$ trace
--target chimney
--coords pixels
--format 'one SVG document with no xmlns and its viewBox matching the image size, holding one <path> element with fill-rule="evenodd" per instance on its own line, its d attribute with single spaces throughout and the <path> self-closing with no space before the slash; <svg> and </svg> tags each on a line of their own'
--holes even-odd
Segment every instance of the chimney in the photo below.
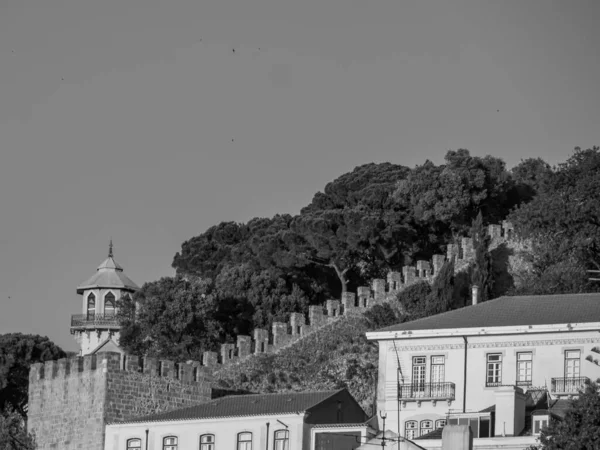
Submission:
<svg viewBox="0 0 600 450">
<path fill-rule="evenodd" d="M 478 304 L 479 300 L 479 286 L 477 285 L 473 285 L 472 288 L 472 305 L 474 305 Z"/>
<path fill-rule="evenodd" d="M 495 394 L 496 399 L 495 412 L 495 436 L 518 436 L 525 426 L 525 403 L 526 395 L 521 388 L 514 386 L 501 386 L 496 389 Z"/>
</svg>

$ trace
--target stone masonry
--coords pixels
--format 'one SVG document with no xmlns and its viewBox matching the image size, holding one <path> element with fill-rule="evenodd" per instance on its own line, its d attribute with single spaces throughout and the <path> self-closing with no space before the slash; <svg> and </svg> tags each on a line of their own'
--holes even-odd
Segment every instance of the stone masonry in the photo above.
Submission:
<svg viewBox="0 0 600 450">
<path fill-rule="evenodd" d="M 161 361 L 151 358 L 138 358 L 111 352 L 35 364 L 30 369 L 28 420 L 28 429 L 35 434 L 39 450 L 55 449 L 60 450 L 82 449 L 103 450 L 105 424 L 134 417 L 175 409 L 210 400 L 212 392 L 210 380 L 198 363 L 176 364 L 170 361 Z"/>
</svg>

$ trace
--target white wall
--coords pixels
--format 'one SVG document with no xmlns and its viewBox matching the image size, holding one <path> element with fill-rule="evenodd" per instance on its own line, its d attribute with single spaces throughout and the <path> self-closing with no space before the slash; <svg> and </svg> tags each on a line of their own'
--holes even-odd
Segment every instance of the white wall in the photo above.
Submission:
<svg viewBox="0 0 600 450">
<path fill-rule="evenodd" d="M 590 350 L 594 347 L 600 346 L 600 334 L 596 331 L 576 331 L 572 330 L 540 333 L 504 335 L 484 335 L 468 336 L 467 363 L 467 380 L 466 411 L 479 411 L 495 404 L 495 387 L 486 387 L 486 354 L 491 353 L 499 353 L 503 354 L 502 371 L 502 384 L 509 385 L 516 383 L 517 352 L 532 351 L 533 357 L 532 386 L 543 387 L 547 384 L 549 389 L 552 377 L 564 377 L 564 350 L 581 349 L 581 376 L 588 376 L 592 381 L 600 377 L 600 367 L 586 360 L 586 356 L 591 355 L 595 358 L 600 356 Z M 455 383 L 455 400 L 449 404 L 445 401 L 422 401 L 419 406 L 418 401 L 407 401 L 400 413 L 400 434 L 404 436 L 404 424 L 406 420 L 444 419 L 449 410 L 462 411 L 464 395 L 463 383 L 464 377 L 464 342 L 461 336 L 447 336 L 428 338 L 397 338 L 395 342 L 405 383 L 411 383 L 412 360 L 413 356 L 427 356 L 426 382 L 430 382 L 430 368 L 431 356 L 442 355 L 446 356 L 445 373 L 445 381 Z M 396 353 L 391 340 L 379 340 L 380 362 L 377 395 L 378 410 L 385 409 L 388 414 L 386 425 L 394 431 L 398 431 L 397 375 L 396 370 L 398 366 Z"/>
<path fill-rule="evenodd" d="M 204 434 L 215 434 L 215 448 L 222 449 L 236 450 L 238 433 L 245 432 L 253 432 L 253 443 L 252 450 L 267 450 L 267 427 L 265 423 L 269 422 L 269 443 L 268 450 L 273 450 L 274 432 L 285 428 L 277 419 L 288 426 L 290 441 L 289 450 L 309 450 L 310 440 L 304 438 L 304 414 L 295 414 L 291 415 L 219 418 L 215 419 L 200 419 L 192 421 L 167 422 L 138 424 L 107 425 L 104 450 L 126 450 L 127 439 L 136 438 L 142 439 L 142 448 L 145 449 L 145 430 L 149 429 L 148 442 L 148 450 L 162 450 L 162 441 L 165 436 L 178 436 L 178 450 L 198 449 L 200 436 Z"/>
</svg>

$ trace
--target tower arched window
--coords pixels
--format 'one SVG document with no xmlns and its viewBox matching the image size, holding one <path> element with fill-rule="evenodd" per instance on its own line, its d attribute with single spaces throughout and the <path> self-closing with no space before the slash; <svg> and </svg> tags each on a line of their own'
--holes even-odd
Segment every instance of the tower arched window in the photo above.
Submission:
<svg viewBox="0 0 600 450">
<path fill-rule="evenodd" d="M 87 318 L 89 319 L 93 319 L 95 315 L 95 313 L 96 297 L 94 293 L 90 293 L 87 298 Z"/>
<path fill-rule="evenodd" d="M 115 312 L 116 299 L 114 293 L 110 292 L 105 295 L 104 300 L 104 312 L 105 316 L 114 316 Z"/>
</svg>

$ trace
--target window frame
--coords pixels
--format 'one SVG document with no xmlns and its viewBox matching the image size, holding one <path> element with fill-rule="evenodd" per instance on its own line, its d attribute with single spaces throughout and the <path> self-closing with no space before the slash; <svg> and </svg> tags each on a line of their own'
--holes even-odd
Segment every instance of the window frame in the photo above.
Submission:
<svg viewBox="0 0 600 450">
<path fill-rule="evenodd" d="M 486 387 L 496 387 L 502 385 L 502 373 L 503 353 L 486 353 L 486 370 L 485 375 L 486 383 Z M 498 357 L 498 360 L 491 360 L 490 357 Z M 490 375 L 490 370 L 493 372 Z"/>
<path fill-rule="evenodd" d="M 289 430 L 287 429 L 277 429 L 279 430 L 274 430 L 273 435 L 273 450 L 289 450 Z M 277 437 L 278 433 L 284 433 L 284 438 Z M 278 448 L 277 443 L 279 442 L 283 442 L 283 446 Z"/>
<path fill-rule="evenodd" d="M 581 377 L 581 353 L 582 353 L 580 349 L 565 349 L 564 352 L 564 379 L 575 379 Z M 577 361 L 576 368 L 577 374 L 572 376 L 567 376 L 568 370 L 568 361 Z M 577 358 L 569 357 L 569 353 L 577 353 Z"/>
<path fill-rule="evenodd" d="M 142 446 L 142 439 L 140 438 L 130 438 L 126 440 L 126 450 L 135 450 L 139 449 L 141 450 Z M 137 441 L 139 444 L 139 446 L 132 446 L 133 441 Z"/>
<path fill-rule="evenodd" d="M 86 316 L 88 320 L 91 318 L 95 317 L 96 311 L 96 295 L 92 292 L 90 292 L 86 298 Z"/>
<path fill-rule="evenodd" d="M 412 356 L 412 362 L 411 383 L 413 392 L 425 392 L 425 387 L 427 375 L 427 356 Z M 418 374 L 419 378 L 415 377 L 416 370 L 418 367 Z"/>
<path fill-rule="evenodd" d="M 419 437 L 419 422 L 415 420 L 407 420 L 409 421 L 405 421 L 405 425 L 404 429 L 405 433 L 405 438 L 411 440 L 417 437 Z M 411 425 L 414 424 L 414 428 L 409 428 L 409 425 Z"/>
<path fill-rule="evenodd" d="M 236 450 L 252 450 L 253 446 L 253 433 L 248 431 L 244 431 L 237 433 L 237 443 Z M 242 435 L 249 435 L 251 439 L 242 441 L 241 439 Z M 240 444 L 246 444 L 249 443 L 249 447 L 248 445 L 241 446 Z"/>
<path fill-rule="evenodd" d="M 112 291 L 108 291 L 104 296 L 104 314 L 107 315 L 109 314 L 114 315 L 116 314 L 116 300 L 117 300 L 115 295 Z M 110 303 L 112 307 L 112 312 L 110 313 L 107 312 L 107 304 Z"/>
<path fill-rule="evenodd" d="M 215 450 L 216 443 L 215 436 L 215 435 L 211 433 L 206 433 L 199 436 L 199 449 L 202 450 Z M 203 442 L 203 438 L 207 438 L 205 437 L 211 437 L 213 441 L 207 442 Z"/>
<path fill-rule="evenodd" d="M 516 370 L 516 386 L 532 386 L 533 356 L 533 352 L 529 351 L 523 352 L 517 352 L 516 359 L 517 359 Z M 529 365 L 529 369 L 525 368 L 525 378 L 527 378 L 527 370 L 529 373 L 529 379 L 520 380 L 520 370 L 522 363 L 526 366 Z M 531 358 L 520 360 L 521 356 L 524 356 L 527 355 Z"/>
<path fill-rule="evenodd" d="M 174 435 L 170 435 L 168 436 L 164 436 L 162 439 L 162 450 L 178 450 L 178 437 Z M 174 439 L 175 441 L 176 442 L 172 443 L 165 442 L 169 439 Z"/>
<path fill-rule="evenodd" d="M 424 419 L 419 422 L 419 436 L 421 436 L 429 433 L 435 430 L 433 427 L 435 422 L 433 420 L 429 419 Z M 423 425 L 426 424 L 431 425 L 428 427 Z"/>
</svg>

